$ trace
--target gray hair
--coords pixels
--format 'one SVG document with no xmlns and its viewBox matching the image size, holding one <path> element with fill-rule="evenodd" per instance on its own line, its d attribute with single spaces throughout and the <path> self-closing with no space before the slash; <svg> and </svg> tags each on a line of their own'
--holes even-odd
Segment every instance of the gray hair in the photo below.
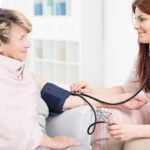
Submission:
<svg viewBox="0 0 150 150">
<path fill-rule="evenodd" d="M 0 38 L 1 42 L 5 43 L 9 43 L 10 41 L 10 33 L 13 25 L 17 25 L 21 27 L 22 28 L 27 31 L 27 33 L 31 32 L 32 30 L 32 26 L 28 19 L 21 13 L 15 10 L 5 9 L 0 8 Z"/>
</svg>

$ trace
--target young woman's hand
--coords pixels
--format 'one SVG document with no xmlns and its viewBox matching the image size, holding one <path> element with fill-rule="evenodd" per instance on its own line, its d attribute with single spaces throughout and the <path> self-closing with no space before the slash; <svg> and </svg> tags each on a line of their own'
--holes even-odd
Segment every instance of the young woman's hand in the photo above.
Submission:
<svg viewBox="0 0 150 150">
<path fill-rule="evenodd" d="M 46 135 L 44 135 L 43 140 L 41 146 L 47 147 L 47 148 L 55 150 L 65 149 L 72 146 L 76 146 L 80 145 L 80 142 L 70 137 L 66 136 L 60 136 L 50 137 Z"/>
<path fill-rule="evenodd" d="M 135 97 L 131 100 L 121 105 L 125 106 L 124 107 L 132 110 L 133 109 L 139 109 L 144 106 L 144 105 L 148 103 L 148 99 L 144 97 L 140 96 L 137 96 Z M 126 98 L 128 98 L 132 96 L 133 95 L 129 93 L 125 93 L 123 97 Z"/>
<path fill-rule="evenodd" d="M 116 105 L 116 107 L 118 107 L 122 106 L 126 108 L 131 110 L 135 109 L 139 109 L 145 105 L 147 102 L 148 104 L 148 99 L 144 97 L 138 96 L 137 96 L 133 98 L 129 101 L 120 105 Z M 111 97 L 110 98 L 109 102 L 115 103 L 117 102 L 121 102 L 127 99 L 133 95 L 134 94 L 128 93 L 123 93 L 115 95 L 114 95 Z"/>
<path fill-rule="evenodd" d="M 126 141 L 134 138 L 138 138 L 139 127 L 138 125 L 122 124 L 113 124 L 115 125 L 111 125 L 107 127 L 108 131 L 112 138 L 114 138 L 121 141 Z"/>
<path fill-rule="evenodd" d="M 83 93 L 87 93 L 92 91 L 87 82 L 85 81 L 81 81 L 77 83 L 72 83 L 70 86 L 70 90 L 73 91 L 77 91 Z"/>
</svg>

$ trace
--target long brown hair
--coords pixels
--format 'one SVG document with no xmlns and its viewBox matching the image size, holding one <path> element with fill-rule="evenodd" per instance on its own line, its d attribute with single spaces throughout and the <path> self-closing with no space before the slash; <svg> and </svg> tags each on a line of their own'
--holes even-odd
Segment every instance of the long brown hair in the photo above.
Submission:
<svg viewBox="0 0 150 150">
<path fill-rule="evenodd" d="M 146 43 L 140 43 L 139 41 L 139 50 L 137 64 L 137 68 L 138 82 L 139 80 L 140 84 L 142 84 L 147 74 L 150 69 L 150 59 L 149 52 L 150 54 L 149 49 L 149 43 L 145 44 Z M 136 7 L 137 7 L 142 11 L 145 13 L 150 15 L 150 0 L 134 0 L 133 4 L 132 5 L 132 9 L 134 14 L 135 12 Z M 146 84 L 144 88 L 145 93 L 150 91 L 150 79 Z"/>
</svg>

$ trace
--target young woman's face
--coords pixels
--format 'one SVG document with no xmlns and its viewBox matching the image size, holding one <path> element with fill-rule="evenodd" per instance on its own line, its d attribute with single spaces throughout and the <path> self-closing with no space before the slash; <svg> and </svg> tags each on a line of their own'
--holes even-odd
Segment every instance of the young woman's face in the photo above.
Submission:
<svg viewBox="0 0 150 150">
<path fill-rule="evenodd" d="M 140 43 L 150 43 L 150 15 L 143 12 L 137 7 L 136 6 L 135 13 L 135 23 L 134 27 L 136 30 L 138 34 L 138 38 Z"/>
<path fill-rule="evenodd" d="M 10 35 L 10 43 L 6 44 L 1 42 L 0 45 L 0 54 L 1 54 L 8 57 L 21 61 L 24 61 L 26 59 L 27 53 L 27 49 L 30 48 L 30 43 L 28 39 L 28 34 L 24 29 L 17 25 L 13 25 Z"/>
</svg>

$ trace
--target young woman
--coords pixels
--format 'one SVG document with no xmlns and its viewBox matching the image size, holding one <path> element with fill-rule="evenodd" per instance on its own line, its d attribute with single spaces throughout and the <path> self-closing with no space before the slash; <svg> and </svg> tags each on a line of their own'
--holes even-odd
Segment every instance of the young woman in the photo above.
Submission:
<svg viewBox="0 0 150 150">
<path fill-rule="evenodd" d="M 139 47 L 139 51 L 136 64 L 133 69 L 125 85 L 120 86 L 107 89 L 97 90 L 92 90 L 85 81 L 74 84 L 71 85 L 71 90 L 73 91 L 77 91 L 93 93 L 97 94 L 98 97 L 109 97 L 106 95 L 111 94 L 113 99 L 117 99 L 117 97 L 120 97 L 120 100 L 125 99 L 129 92 L 130 93 L 134 93 L 143 82 L 146 77 L 146 76 L 150 69 L 150 46 L 149 48 L 150 40 L 150 1 L 148 0 L 134 0 L 133 4 L 132 5 L 133 12 L 135 15 L 135 22 L 134 27 L 138 34 Z M 113 147 L 111 147 L 111 150 L 142 150 L 140 149 L 148 150 L 150 146 L 150 126 L 149 124 L 143 125 L 139 125 L 119 124 L 114 125 L 108 126 L 108 130 L 112 138 L 122 141 L 125 141 L 124 146 L 122 145 L 120 149 L 118 145 L 113 145 Z M 149 99 L 150 99 L 150 79 L 146 84 L 143 91 L 145 96 Z"/>
</svg>

